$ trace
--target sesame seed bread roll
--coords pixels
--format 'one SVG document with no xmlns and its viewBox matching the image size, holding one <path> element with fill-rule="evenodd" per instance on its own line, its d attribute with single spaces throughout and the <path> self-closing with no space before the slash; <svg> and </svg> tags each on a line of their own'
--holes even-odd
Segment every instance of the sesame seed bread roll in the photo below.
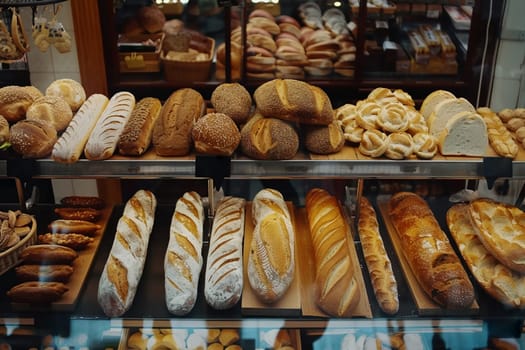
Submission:
<svg viewBox="0 0 525 350">
<path fill-rule="evenodd" d="M 59 79 L 52 82 L 47 88 L 45 92 L 45 96 L 54 96 L 63 98 L 70 106 L 72 111 L 75 112 L 82 106 L 86 99 L 86 94 L 84 89 L 82 85 L 78 82 L 72 79 Z"/>
<path fill-rule="evenodd" d="M 35 120 L 43 120 L 52 124 L 58 132 L 64 131 L 67 127 L 72 119 L 73 113 L 68 103 L 60 97 L 50 96 L 42 96 L 33 102 L 28 109 L 26 113 L 26 119 Z"/>
<path fill-rule="evenodd" d="M 249 118 L 252 106 L 252 100 L 251 96 L 244 86 L 238 83 L 222 83 L 214 90 L 211 96 L 211 102 L 216 112 L 228 115 L 237 124 L 243 124 Z"/>
<path fill-rule="evenodd" d="M 67 128 L 61 135 L 54 146 L 52 152 L 52 157 L 55 161 L 65 163 L 73 163 L 79 160 L 89 136 L 95 125 L 105 108 L 108 102 L 108 98 L 101 94 L 93 94 L 88 98 L 74 116 Z"/>
<path fill-rule="evenodd" d="M 222 113 L 209 113 L 196 121 L 192 131 L 192 136 L 194 143 L 196 152 L 210 155 L 231 156 L 239 144 L 240 140 L 240 133 L 234 121 L 228 116 Z"/>
<path fill-rule="evenodd" d="M 35 91 L 21 86 L 10 85 L 0 88 L 0 115 L 3 115 L 10 124 L 12 124 L 22 119 L 24 119 L 28 108 L 39 96 L 32 91 Z"/>
<path fill-rule="evenodd" d="M 10 136 L 9 140 L 14 151 L 21 155 L 24 158 L 44 158 L 50 155 L 54 145 L 57 140 L 57 134 L 55 129 L 52 125 L 45 121 L 23 119 L 11 126 L 10 132 Z"/>
</svg>

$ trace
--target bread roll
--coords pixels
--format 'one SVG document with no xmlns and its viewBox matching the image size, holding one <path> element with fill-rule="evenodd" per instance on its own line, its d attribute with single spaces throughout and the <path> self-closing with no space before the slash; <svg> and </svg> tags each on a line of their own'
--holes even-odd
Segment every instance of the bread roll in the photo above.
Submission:
<svg viewBox="0 0 525 350">
<path fill-rule="evenodd" d="M 35 304 L 47 304 L 56 301 L 61 298 L 64 293 L 68 291 L 68 287 L 61 282 L 50 282 L 30 281 L 28 282 L 24 282 L 17 285 L 8 290 L 6 294 L 13 302 Z"/>
<path fill-rule="evenodd" d="M 4 116 L 0 115 L 0 146 L 9 141 L 10 129 L 9 123 L 8 122 Z"/>
<path fill-rule="evenodd" d="M 99 281 L 97 299 L 104 313 L 110 317 L 118 317 L 125 313 L 132 305 L 143 270 L 150 236 L 153 226 L 157 202 L 153 193 L 146 190 L 139 190 L 127 201 L 122 214 L 118 221 L 114 240 Z"/>
<path fill-rule="evenodd" d="M 204 99 L 200 93 L 195 90 L 188 88 L 183 88 L 177 90 L 171 94 L 162 107 L 160 116 L 155 124 L 153 131 L 152 140 L 156 153 L 161 156 L 180 156 L 187 155 L 190 151 L 192 147 L 192 137 L 191 132 L 196 120 L 203 116 L 206 110 L 206 105 Z"/>
<path fill-rule="evenodd" d="M 276 118 L 266 118 L 257 112 L 243 127 L 241 131 L 241 139 L 240 143 L 241 151 L 249 157 L 256 159 L 278 160 L 291 159 L 296 155 L 299 147 L 299 137 L 294 127 L 287 122 Z"/>
<path fill-rule="evenodd" d="M 11 126 L 9 140 L 14 151 L 21 155 L 24 158 L 44 158 L 50 155 L 57 140 L 57 134 L 56 130 L 52 125 L 45 121 L 23 119 Z"/>
<path fill-rule="evenodd" d="M 59 245 L 45 244 L 36 244 L 24 248 L 20 255 L 20 259 L 26 264 L 36 264 L 40 265 L 45 264 L 51 265 L 58 264 L 65 264 L 69 265 L 79 256 L 73 249 Z"/>
<path fill-rule="evenodd" d="M 256 89 L 253 95 L 256 105 L 261 114 L 266 117 L 272 117 L 307 124 L 311 124 L 328 125 L 334 120 L 334 114 L 330 99 L 322 89 L 302 81 L 291 79 L 275 79 L 264 83 Z"/>
<path fill-rule="evenodd" d="M 53 148 L 52 153 L 52 157 L 55 161 L 65 163 L 73 163 L 79 160 L 90 134 L 107 105 L 108 101 L 107 97 L 101 94 L 93 94 L 88 98 L 76 113 L 66 129 L 60 136 Z"/>
<path fill-rule="evenodd" d="M 276 302 L 285 294 L 294 278 L 295 268 L 295 233 L 291 217 L 283 197 L 281 193 L 273 189 L 263 189 L 257 193 L 253 200 L 252 209 L 252 218 L 254 222 L 254 228 L 247 265 L 248 279 L 251 287 L 256 296 L 263 302 L 268 304 Z"/>
<path fill-rule="evenodd" d="M 63 98 L 70 106 L 72 111 L 75 112 L 82 106 L 86 99 L 86 94 L 84 89 L 82 85 L 78 82 L 72 79 L 59 79 L 52 82 L 47 88 L 44 95 L 50 96 L 54 96 Z"/>
<path fill-rule="evenodd" d="M 203 204 L 199 195 L 195 192 L 186 192 L 177 202 L 172 217 L 169 234 L 169 240 L 164 260 L 165 282 L 164 280 L 166 304 L 169 312 L 178 315 L 187 315 L 193 308 L 197 298 L 197 288 L 203 261 L 202 254 L 204 214 Z"/>
<path fill-rule="evenodd" d="M 305 134 L 304 135 L 304 144 L 307 150 L 313 153 L 320 154 L 331 154 L 339 152 L 343 148 L 345 141 L 343 131 L 336 119 L 333 122 L 326 126 L 308 125 L 304 127 Z"/>
<path fill-rule="evenodd" d="M 18 281 L 35 281 L 48 282 L 50 281 L 67 282 L 72 274 L 74 270 L 72 266 L 64 264 L 58 265 L 25 264 L 23 264 L 15 268 L 16 277 Z"/>
<path fill-rule="evenodd" d="M 446 235 L 440 227 L 430 208 L 424 199 L 414 193 L 406 192 L 400 192 L 393 195 L 388 204 L 388 215 L 399 237 L 404 256 L 422 289 L 426 292 L 428 296 L 438 304 L 447 309 L 462 309 L 470 307 L 474 300 L 474 289 L 460 261 Z"/>
<path fill-rule="evenodd" d="M 388 314 L 394 314 L 398 312 L 399 308 L 399 299 L 396 279 L 392 269 L 391 261 L 386 251 L 379 227 L 375 210 L 369 200 L 365 197 L 361 197 L 359 205 L 358 232 L 365 260 L 371 280 L 372 285 L 376 299 L 382 311 Z"/>
<path fill-rule="evenodd" d="M 359 271 L 358 267 L 352 266 L 352 260 L 349 245 L 354 243 L 348 241 L 347 225 L 341 212 L 336 198 L 332 196 L 325 190 L 318 188 L 314 188 L 308 191 L 306 198 L 306 209 L 315 258 L 315 283 L 314 287 L 315 299 L 319 308 L 331 316 L 342 317 L 349 317 L 359 301 L 359 288 L 355 275 Z"/>
<path fill-rule="evenodd" d="M 211 97 L 211 102 L 216 112 L 225 114 L 232 118 L 236 124 L 244 124 L 250 115 L 252 107 L 252 99 L 250 94 L 245 87 L 238 83 L 222 83 L 213 90 Z"/>
<path fill-rule="evenodd" d="M 106 159 L 112 156 L 116 148 L 120 136 L 135 106 L 135 99 L 134 95 L 128 92 L 122 91 L 114 94 L 111 98 L 102 114 L 97 121 L 88 139 L 84 149 L 85 157 L 91 160 L 101 160 Z"/>
<path fill-rule="evenodd" d="M 234 121 L 228 116 L 222 113 L 208 113 L 196 121 L 192 131 L 192 137 L 196 152 L 209 155 L 231 156 L 238 147 L 240 140 L 240 133 L 238 128 Z"/>
<path fill-rule="evenodd" d="M 64 131 L 72 120 L 73 114 L 69 105 L 63 98 L 54 96 L 43 96 L 34 101 L 29 107 L 26 113 L 26 118 L 30 120 L 43 120 L 49 123 L 59 132 Z"/>
<path fill-rule="evenodd" d="M 149 147 L 151 143 L 153 128 L 157 119 L 160 114 L 162 104 L 158 98 L 147 97 L 142 99 L 138 102 L 133 110 L 129 119 L 124 128 L 119 138 L 117 146 L 120 154 L 124 155 L 137 156 L 143 154 Z"/>
<path fill-rule="evenodd" d="M 10 124 L 14 123 L 25 118 L 27 110 L 32 103 L 36 100 L 37 96 L 29 90 L 21 86 L 9 85 L 0 88 L 0 115 L 3 115 Z"/>
<path fill-rule="evenodd" d="M 228 309 L 234 306 L 240 299 L 243 287 L 243 273 L 242 246 L 244 234 L 245 199 L 236 197 L 224 197 L 217 205 L 210 237 L 208 256 L 206 266 L 204 292 L 206 302 L 212 307 L 219 310 Z"/>
</svg>

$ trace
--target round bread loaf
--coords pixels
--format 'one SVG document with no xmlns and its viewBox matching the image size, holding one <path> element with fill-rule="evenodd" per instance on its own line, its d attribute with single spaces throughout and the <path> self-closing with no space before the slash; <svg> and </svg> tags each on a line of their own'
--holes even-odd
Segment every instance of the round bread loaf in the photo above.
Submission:
<svg viewBox="0 0 525 350">
<path fill-rule="evenodd" d="M 252 99 L 250 94 L 245 87 L 238 83 L 223 83 L 216 87 L 211 96 L 211 102 L 214 108 L 217 113 L 223 113 L 229 116 L 236 124 L 243 124 L 248 118 L 250 114 L 252 106 Z"/>
<path fill-rule="evenodd" d="M 332 123 L 326 126 L 308 125 L 304 126 L 305 135 L 304 136 L 304 144 L 308 151 L 318 154 L 331 154 L 339 151 L 344 147 L 345 140 L 343 131 L 336 119 Z"/>
<path fill-rule="evenodd" d="M 156 33 L 162 31 L 164 25 L 166 21 L 166 17 L 162 11 L 158 6 L 154 5 L 146 6 L 139 9 L 137 13 L 137 17 L 139 22 L 145 30 L 149 33 Z"/>
<path fill-rule="evenodd" d="M 14 123 L 22 119 L 24 119 L 28 108 L 34 101 L 37 95 L 34 89 L 30 89 L 26 87 L 11 85 L 0 88 L 0 115 L 3 115 L 10 124 Z"/>
<path fill-rule="evenodd" d="M 69 105 L 72 111 L 76 112 L 85 101 L 86 99 L 86 94 L 84 89 L 82 85 L 78 82 L 72 79 L 59 79 L 52 82 L 47 88 L 44 95 L 51 96 L 55 96 L 63 98 Z"/>
<path fill-rule="evenodd" d="M 23 86 L 23 89 L 25 89 L 27 93 L 28 92 L 31 97 L 32 95 L 33 100 L 35 100 L 45 95 L 37 88 L 34 86 L 30 85 L 28 86 Z"/>
<path fill-rule="evenodd" d="M 192 131 L 192 137 L 194 142 L 195 150 L 199 153 L 211 155 L 227 156 L 231 156 L 239 144 L 240 140 L 240 133 L 238 128 L 234 121 L 228 116 L 222 113 L 208 113 L 196 121 Z"/>
<path fill-rule="evenodd" d="M 0 116 L 0 146 L 9 140 L 9 138 L 10 130 L 8 121 L 1 115 Z"/>
<path fill-rule="evenodd" d="M 26 113 L 26 118 L 32 120 L 43 120 L 49 122 L 56 130 L 58 132 L 65 130 L 69 124 L 73 116 L 72 110 L 67 102 L 63 98 L 55 96 L 43 96 L 34 101 L 28 109 Z"/>
<path fill-rule="evenodd" d="M 24 119 L 18 122 L 11 127 L 9 140 L 14 151 L 26 158 L 43 158 L 49 156 L 57 139 L 57 134 L 56 130 L 52 125 L 45 121 Z"/>
</svg>

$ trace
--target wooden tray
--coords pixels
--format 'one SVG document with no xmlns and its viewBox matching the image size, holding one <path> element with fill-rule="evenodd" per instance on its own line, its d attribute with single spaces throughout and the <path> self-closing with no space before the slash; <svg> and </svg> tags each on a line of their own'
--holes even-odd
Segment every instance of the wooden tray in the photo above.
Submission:
<svg viewBox="0 0 525 350">
<path fill-rule="evenodd" d="M 266 304 L 260 301 L 254 293 L 248 280 L 247 269 L 248 258 L 253 234 L 254 227 L 252 217 L 252 202 L 247 202 L 245 210 L 245 227 L 243 253 L 243 281 L 243 291 L 241 303 L 242 310 L 242 314 L 246 315 L 263 316 L 272 316 L 293 317 L 301 315 L 301 289 L 305 289 L 300 280 L 300 261 L 298 258 L 298 251 L 300 247 L 298 243 L 299 239 L 303 232 L 297 228 L 295 220 L 293 206 L 290 202 L 286 202 L 290 213 L 295 233 L 295 271 L 294 278 L 289 288 L 280 300 L 272 304 Z"/>
<path fill-rule="evenodd" d="M 11 303 L 14 310 L 25 311 L 29 310 L 33 311 L 38 310 L 69 311 L 73 311 L 77 304 L 85 280 L 93 262 L 103 236 L 113 208 L 108 206 L 102 210 L 101 218 L 95 222 L 100 225 L 101 229 L 97 231 L 93 237 L 94 241 L 87 246 L 84 250 L 78 251 L 78 256 L 72 264 L 74 271 L 70 279 L 65 285 L 70 289 L 58 300 L 48 305 L 35 305 L 23 303 Z M 39 233 L 44 233 L 47 227 L 47 223 L 39 227 Z"/>
<path fill-rule="evenodd" d="M 470 308 L 461 310 L 452 310 L 441 307 L 440 305 L 434 302 L 422 288 L 416 278 L 408 262 L 404 256 L 399 236 L 388 215 L 388 201 L 390 197 L 380 198 L 377 203 L 383 218 L 386 228 L 394 247 L 395 251 L 408 286 L 413 298 L 419 314 L 428 316 L 449 315 L 475 315 L 479 313 L 479 305 L 476 300 L 474 302 Z"/>
<path fill-rule="evenodd" d="M 333 317 L 328 315 L 317 306 L 314 293 L 315 273 L 315 268 L 314 253 L 309 228 L 306 210 L 305 208 L 296 209 L 296 233 L 301 238 L 295 241 L 299 244 L 298 248 L 301 271 L 301 292 L 302 312 L 303 316 Z M 357 267 L 356 279 L 358 284 L 360 295 L 360 300 L 353 312 L 352 316 L 361 317 L 372 318 L 372 313 L 364 280 L 363 275 L 350 229 L 350 225 L 346 225 L 349 229 L 348 236 L 352 244 L 349 244 L 352 262 L 352 266 Z"/>
</svg>

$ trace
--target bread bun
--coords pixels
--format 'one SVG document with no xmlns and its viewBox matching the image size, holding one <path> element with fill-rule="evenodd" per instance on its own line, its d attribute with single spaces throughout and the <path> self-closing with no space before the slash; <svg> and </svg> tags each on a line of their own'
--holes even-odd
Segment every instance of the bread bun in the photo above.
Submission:
<svg viewBox="0 0 525 350">
<path fill-rule="evenodd" d="M 0 115 L 3 115 L 8 122 L 12 124 L 22 119 L 24 119 L 28 108 L 34 101 L 36 96 L 33 91 L 21 86 L 9 85 L 0 88 Z"/>
<path fill-rule="evenodd" d="M 137 17 L 138 21 L 145 30 L 149 33 L 156 33 L 162 31 L 165 23 L 166 22 L 166 18 L 164 14 L 157 5 L 151 5 L 149 6 L 145 6 L 139 9 L 137 13 Z"/>
<path fill-rule="evenodd" d="M 18 122 L 11 127 L 9 139 L 14 151 L 26 158 L 43 158 L 49 156 L 57 139 L 57 133 L 55 128 L 47 122 L 38 120 L 27 120 L 25 119 Z"/>
<path fill-rule="evenodd" d="M 0 146 L 9 140 L 9 138 L 10 130 L 8 121 L 1 115 L 0 116 Z"/>
<path fill-rule="evenodd" d="M 63 98 L 55 96 L 43 96 L 34 101 L 28 109 L 26 113 L 26 118 L 32 120 L 43 120 L 49 122 L 59 132 L 60 132 L 66 129 L 72 119 L 73 115 L 72 111 L 68 103 Z"/>
<path fill-rule="evenodd" d="M 44 95 L 51 96 L 55 96 L 63 98 L 69 105 L 72 111 L 76 112 L 85 101 L 86 99 L 86 94 L 84 89 L 82 85 L 78 82 L 72 79 L 59 79 L 52 82 L 47 88 Z"/>
<path fill-rule="evenodd" d="M 336 119 L 330 124 L 325 126 L 323 125 L 305 125 L 304 128 L 305 133 L 304 142 L 308 151 L 318 154 L 331 154 L 339 151 L 343 148 L 345 141 L 343 131 Z"/>
<path fill-rule="evenodd" d="M 227 114 L 236 124 L 243 124 L 248 118 L 250 114 L 252 106 L 252 99 L 250 94 L 245 87 L 238 83 L 222 83 L 213 90 L 211 97 L 211 102 L 216 112 Z"/>
<path fill-rule="evenodd" d="M 240 133 L 234 121 L 228 116 L 222 113 L 208 113 L 196 121 L 192 131 L 192 136 L 196 152 L 210 155 L 231 156 L 239 144 L 240 140 Z"/>
</svg>

